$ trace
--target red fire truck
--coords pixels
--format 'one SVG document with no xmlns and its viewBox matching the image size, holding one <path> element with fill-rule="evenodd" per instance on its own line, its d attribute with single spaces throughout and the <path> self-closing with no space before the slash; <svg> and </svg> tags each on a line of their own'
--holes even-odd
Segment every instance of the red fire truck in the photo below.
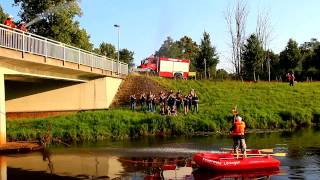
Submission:
<svg viewBox="0 0 320 180">
<path fill-rule="evenodd" d="M 160 57 L 151 56 L 141 61 L 141 65 L 137 68 L 139 68 L 143 70 L 155 73 L 162 77 L 176 78 L 180 78 L 180 79 L 184 78 L 188 78 L 189 74 L 189 68 L 190 60 L 186 59 L 176 59 L 172 58 Z"/>
</svg>

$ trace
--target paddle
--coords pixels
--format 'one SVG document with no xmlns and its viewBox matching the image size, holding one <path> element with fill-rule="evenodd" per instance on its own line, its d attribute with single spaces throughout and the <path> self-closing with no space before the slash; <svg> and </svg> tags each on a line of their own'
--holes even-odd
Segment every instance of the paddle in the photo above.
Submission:
<svg viewBox="0 0 320 180">
<path fill-rule="evenodd" d="M 262 152 L 269 153 L 273 153 L 273 149 L 259 149 L 261 153 Z M 221 150 L 228 151 L 233 151 L 233 148 L 221 148 Z M 246 149 L 246 151 L 250 151 L 254 149 Z"/>
<path fill-rule="evenodd" d="M 265 154 L 254 154 L 250 153 L 245 155 L 250 156 L 267 156 L 268 155 L 280 157 L 285 157 L 286 155 L 286 153 L 279 153 Z M 241 153 L 239 153 L 239 155 L 244 155 Z M 236 156 L 238 154 L 232 154 Z"/>
</svg>

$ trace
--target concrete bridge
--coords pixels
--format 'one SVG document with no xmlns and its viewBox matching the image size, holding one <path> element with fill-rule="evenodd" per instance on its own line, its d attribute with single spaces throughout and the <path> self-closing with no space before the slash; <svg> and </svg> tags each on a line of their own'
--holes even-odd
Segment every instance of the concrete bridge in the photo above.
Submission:
<svg viewBox="0 0 320 180">
<path fill-rule="evenodd" d="M 128 65 L 103 56 L 99 55 L 71 46 L 30 33 L 26 33 L 15 29 L 11 30 L 0 24 L 0 144 L 6 143 L 6 117 L 10 116 L 14 118 L 22 116 L 24 117 L 32 115 L 42 114 L 49 115 L 86 110 L 107 109 L 110 105 L 123 79 L 128 73 Z"/>
</svg>

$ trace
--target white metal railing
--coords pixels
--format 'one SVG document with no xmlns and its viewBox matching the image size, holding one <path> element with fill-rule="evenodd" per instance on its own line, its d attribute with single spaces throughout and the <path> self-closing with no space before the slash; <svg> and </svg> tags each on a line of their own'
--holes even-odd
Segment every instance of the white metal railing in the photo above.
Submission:
<svg viewBox="0 0 320 180">
<path fill-rule="evenodd" d="M 8 48 L 42 56 L 63 60 L 69 62 L 76 63 L 80 65 L 84 65 L 95 68 L 98 68 L 122 75 L 128 75 L 128 64 L 122 62 L 118 62 L 110 58 L 103 56 L 75 47 L 56 41 L 34 34 L 26 32 L 21 31 L 17 29 L 12 29 L 0 23 L 0 47 Z M 119 68 L 119 74 L 118 71 L 118 66 Z"/>
</svg>

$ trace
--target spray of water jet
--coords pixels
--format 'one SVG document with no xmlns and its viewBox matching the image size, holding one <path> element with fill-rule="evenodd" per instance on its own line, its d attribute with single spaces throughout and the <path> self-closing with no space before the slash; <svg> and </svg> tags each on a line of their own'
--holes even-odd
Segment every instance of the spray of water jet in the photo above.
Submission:
<svg viewBox="0 0 320 180">
<path fill-rule="evenodd" d="M 79 1 L 70 1 L 72 2 L 67 2 L 63 4 L 62 4 L 52 7 L 45 11 L 36 15 L 36 18 L 35 18 L 26 24 L 26 27 L 31 26 L 31 25 L 36 23 L 42 20 L 42 19 L 46 19 L 48 16 L 58 13 L 59 11 L 67 9 L 78 6 Z"/>
</svg>

